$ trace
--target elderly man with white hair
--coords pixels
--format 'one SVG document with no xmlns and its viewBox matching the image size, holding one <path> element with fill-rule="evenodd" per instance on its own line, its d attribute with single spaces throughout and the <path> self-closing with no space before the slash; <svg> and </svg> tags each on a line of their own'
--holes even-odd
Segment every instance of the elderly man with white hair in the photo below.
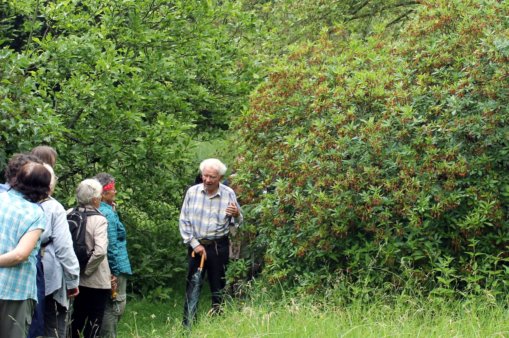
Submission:
<svg viewBox="0 0 509 338">
<path fill-rule="evenodd" d="M 212 295 L 212 313 L 218 313 L 222 300 L 222 292 L 226 284 L 225 275 L 229 257 L 229 231 L 230 225 L 239 226 L 243 220 L 241 210 L 234 191 L 229 187 L 221 183 L 227 170 L 226 166 L 218 159 L 206 159 L 200 163 L 200 170 L 203 182 L 190 187 L 187 191 L 184 199 L 179 221 L 179 229 L 184 242 L 188 247 L 188 271 L 186 287 L 189 290 L 191 278 L 198 268 L 201 256 L 205 256 L 205 263 L 203 271 L 207 271 L 208 279 Z M 194 318 L 190 318 L 193 314 L 188 313 L 188 300 L 186 296 L 183 325 L 189 326 Z"/>
</svg>

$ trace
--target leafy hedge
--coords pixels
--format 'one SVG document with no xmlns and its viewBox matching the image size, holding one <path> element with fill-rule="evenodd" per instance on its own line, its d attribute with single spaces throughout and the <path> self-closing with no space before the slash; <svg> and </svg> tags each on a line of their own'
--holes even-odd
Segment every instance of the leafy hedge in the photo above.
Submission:
<svg viewBox="0 0 509 338">
<path fill-rule="evenodd" d="M 329 280 L 362 281 L 368 287 L 401 288 L 410 285 L 445 293 L 458 289 L 477 292 L 482 289 L 501 290 L 506 287 L 509 271 L 507 267 L 509 180 L 508 170 L 509 136 L 509 5 L 502 1 L 453 0 L 449 1 L 422 1 L 418 11 L 396 40 L 376 32 L 361 40 L 344 28 L 338 40 L 323 36 L 318 42 L 301 45 L 275 67 L 268 78 L 252 96 L 249 109 L 236 124 L 245 160 L 240 165 L 236 181 L 242 199 L 257 206 L 251 218 L 257 222 L 258 244 L 266 246 L 264 275 L 270 282 L 297 286 L 311 292 Z"/>
</svg>

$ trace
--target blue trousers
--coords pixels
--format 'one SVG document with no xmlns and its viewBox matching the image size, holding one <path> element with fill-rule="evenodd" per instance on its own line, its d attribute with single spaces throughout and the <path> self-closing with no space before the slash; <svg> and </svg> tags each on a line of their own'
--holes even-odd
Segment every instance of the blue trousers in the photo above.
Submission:
<svg viewBox="0 0 509 338">
<path fill-rule="evenodd" d="M 37 255 L 37 261 L 36 265 L 37 269 L 36 283 L 37 287 L 37 304 L 33 315 L 32 320 L 27 338 L 33 338 L 45 335 L 44 334 L 44 320 L 45 298 L 45 283 L 43 266 L 42 261 L 41 250 Z"/>
</svg>

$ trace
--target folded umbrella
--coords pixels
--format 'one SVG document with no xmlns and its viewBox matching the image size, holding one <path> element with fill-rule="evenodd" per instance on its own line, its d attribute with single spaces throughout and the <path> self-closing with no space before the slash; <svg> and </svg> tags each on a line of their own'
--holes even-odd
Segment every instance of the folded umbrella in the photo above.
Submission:
<svg viewBox="0 0 509 338">
<path fill-rule="evenodd" d="M 189 282 L 189 285 L 186 291 L 186 296 L 184 310 L 184 318 L 183 323 L 185 327 L 190 327 L 193 320 L 194 320 L 196 313 L 203 280 L 202 272 L 204 264 L 205 258 L 202 254 L 200 264 L 196 272 L 192 276 Z M 194 257 L 194 250 L 192 253 L 192 257 Z"/>
</svg>

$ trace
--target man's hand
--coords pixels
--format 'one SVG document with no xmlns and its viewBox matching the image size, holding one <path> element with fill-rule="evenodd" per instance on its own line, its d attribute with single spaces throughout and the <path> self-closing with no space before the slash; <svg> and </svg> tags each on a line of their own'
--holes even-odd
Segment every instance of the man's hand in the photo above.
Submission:
<svg viewBox="0 0 509 338">
<path fill-rule="evenodd" d="M 239 216 L 239 210 L 234 202 L 230 202 L 227 207 L 226 210 L 226 214 L 230 216 L 237 217 Z"/>
<path fill-rule="evenodd" d="M 203 255 L 206 261 L 207 258 L 206 251 L 204 246 L 200 244 L 194 248 L 194 251 L 196 255 Z"/>
</svg>

